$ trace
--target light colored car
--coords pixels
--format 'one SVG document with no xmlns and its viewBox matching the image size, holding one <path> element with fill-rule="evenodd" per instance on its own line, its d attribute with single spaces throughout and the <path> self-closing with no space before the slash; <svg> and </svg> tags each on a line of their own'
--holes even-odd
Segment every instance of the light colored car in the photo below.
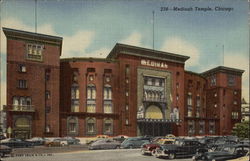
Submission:
<svg viewBox="0 0 250 161">
<path fill-rule="evenodd" d="M 98 140 L 109 138 L 109 136 L 107 135 L 98 135 L 95 137 L 89 138 L 86 140 L 86 144 L 90 144 Z"/>
<path fill-rule="evenodd" d="M 89 147 L 90 150 L 101 149 L 118 149 L 120 148 L 120 144 L 122 144 L 118 141 L 117 141 L 110 139 L 100 139 L 102 140 L 98 140 L 92 143 Z"/>
<path fill-rule="evenodd" d="M 57 146 L 64 146 L 68 145 L 68 142 L 66 140 L 59 138 L 57 138 L 53 140 L 49 140 L 45 141 L 45 146 L 50 146 L 48 147 Z"/>
</svg>

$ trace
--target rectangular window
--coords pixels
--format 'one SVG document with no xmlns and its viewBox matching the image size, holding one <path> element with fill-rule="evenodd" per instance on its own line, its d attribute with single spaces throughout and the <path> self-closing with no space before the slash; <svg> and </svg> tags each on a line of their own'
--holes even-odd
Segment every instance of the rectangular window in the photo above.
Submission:
<svg viewBox="0 0 250 161">
<path fill-rule="evenodd" d="M 215 122 L 213 121 L 209 121 L 209 134 L 215 134 Z"/>
<path fill-rule="evenodd" d="M 18 80 L 18 88 L 27 88 L 27 80 Z"/>
<path fill-rule="evenodd" d="M 195 124 L 194 120 L 189 120 L 188 123 L 188 134 L 189 136 L 194 135 L 195 131 Z"/>
<path fill-rule="evenodd" d="M 50 99 L 50 91 L 46 90 L 46 94 L 45 92 L 46 96 L 46 99 Z"/>
<path fill-rule="evenodd" d="M 126 64 L 125 71 L 125 75 L 128 76 L 129 76 L 130 70 L 130 68 L 128 64 Z"/>
<path fill-rule="evenodd" d="M 214 76 L 211 76 L 210 80 L 210 84 L 211 86 L 215 86 L 216 84 L 216 75 L 212 75 Z"/>
<path fill-rule="evenodd" d="M 127 125 L 129 124 L 129 120 L 127 118 L 125 121 L 126 126 Z"/>
<path fill-rule="evenodd" d="M 232 119 L 238 119 L 238 112 L 232 112 Z"/>
<path fill-rule="evenodd" d="M 26 72 L 26 66 L 24 65 L 19 65 L 18 68 L 19 68 L 18 71 L 24 73 Z"/>
<path fill-rule="evenodd" d="M 42 57 L 43 45 L 37 44 L 27 44 L 27 53 L 26 55 L 27 59 L 32 60 L 38 61 L 42 61 Z"/>
<path fill-rule="evenodd" d="M 79 100 L 71 100 L 71 112 L 79 112 Z"/>
<path fill-rule="evenodd" d="M 200 135 L 205 134 L 205 121 L 199 121 L 199 134 L 202 134 Z"/>
<path fill-rule="evenodd" d="M 235 84 L 235 76 L 231 75 L 226 76 L 228 77 L 228 86 L 234 86 Z"/>
<path fill-rule="evenodd" d="M 112 104 L 104 104 L 104 113 L 112 113 Z"/>
<path fill-rule="evenodd" d="M 95 113 L 96 111 L 95 104 L 87 104 L 87 112 L 91 113 Z"/>
</svg>

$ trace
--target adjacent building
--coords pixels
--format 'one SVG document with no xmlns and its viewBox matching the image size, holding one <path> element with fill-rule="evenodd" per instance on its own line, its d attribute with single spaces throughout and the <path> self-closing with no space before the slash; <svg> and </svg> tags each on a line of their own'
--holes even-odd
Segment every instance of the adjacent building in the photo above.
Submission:
<svg viewBox="0 0 250 161">
<path fill-rule="evenodd" d="M 17 137 L 50 136 L 94 136 L 100 134 L 104 134 L 113 136 L 122 134 L 131 136 L 146 135 L 160 136 L 172 133 L 176 135 L 213 135 L 230 134 L 233 125 L 241 120 L 241 76 L 244 71 L 237 69 L 220 66 L 203 73 L 196 73 L 185 70 L 185 62 L 190 58 L 187 56 L 117 43 L 106 58 L 68 58 L 60 59 L 62 43 L 62 37 L 51 36 L 11 29 L 3 28 L 7 41 L 7 126 L 13 129 L 12 136 Z"/>
</svg>

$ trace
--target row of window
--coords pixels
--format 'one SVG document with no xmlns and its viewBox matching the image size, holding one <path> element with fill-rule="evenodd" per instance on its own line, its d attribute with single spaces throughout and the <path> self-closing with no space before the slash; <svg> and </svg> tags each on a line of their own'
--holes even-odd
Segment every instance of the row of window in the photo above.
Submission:
<svg viewBox="0 0 250 161">
<path fill-rule="evenodd" d="M 95 100 L 96 98 L 96 89 L 95 85 L 91 84 L 87 86 L 87 99 L 90 100 Z M 71 87 L 71 98 L 72 100 L 79 99 L 79 85 L 77 83 L 73 83 Z M 103 91 L 103 99 L 106 100 L 112 100 L 112 89 L 110 85 L 105 85 Z"/>
<path fill-rule="evenodd" d="M 157 86 L 164 87 L 165 83 L 165 79 L 161 78 L 147 77 L 146 75 L 144 78 L 144 85 L 155 86 Z"/>
<path fill-rule="evenodd" d="M 227 77 L 227 82 L 228 86 L 234 86 L 236 83 L 235 76 L 233 75 L 228 74 Z M 212 75 L 210 78 L 210 85 L 212 86 L 216 86 L 216 80 L 217 82 L 216 77 L 216 75 Z"/>
<path fill-rule="evenodd" d="M 78 134 L 79 130 L 78 132 L 79 127 L 78 118 L 76 117 L 69 117 L 67 120 L 67 130 L 69 135 L 71 135 Z M 86 118 L 86 134 L 89 135 L 95 135 L 97 132 L 96 118 Z M 113 135 L 113 119 L 109 118 L 105 118 L 103 121 L 103 134 Z"/>
<path fill-rule="evenodd" d="M 205 121 L 200 121 L 195 124 L 195 121 L 193 120 L 189 120 L 188 123 L 188 135 L 191 136 L 196 134 L 194 133 L 197 133 L 201 135 L 205 134 Z M 214 121 L 210 121 L 209 124 L 209 134 L 215 134 L 215 123 Z"/>
</svg>

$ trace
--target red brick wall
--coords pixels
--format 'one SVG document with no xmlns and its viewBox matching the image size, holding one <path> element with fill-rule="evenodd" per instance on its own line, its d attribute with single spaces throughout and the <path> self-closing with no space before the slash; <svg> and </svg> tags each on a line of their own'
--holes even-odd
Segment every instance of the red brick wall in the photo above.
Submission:
<svg viewBox="0 0 250 161">
<path fill-rule="evenodd" d="M 50 80 L 47 85 L 50 91 L 51 95 L 51 99 L 49 102 L 51 107 L 51 111 L 48 115 L 47 119 L 52 131 L 54 136 L 59 136 L 59 63 L 60 47 L 51 45 L 45 44 L 43 52 L 43 61 L 41 62 L 26 60 L 26 42 L 22 40 L 17 40 L 7 39 L 7 104 L 12 106 L 12 100 L 13 96 L 30 96 L 32 99 L 32 103 L 36 111 L 33 117 L 33 123 L 32 132 L 33 136 L 43 136 L 44 131 L 45 115 L 45 69 L 50 67 L 51 73 Z M 26 89 L 21 89 L 17 88 L 18 83 L 18 79 L 27 80 L 28 88 Z M 21 73 L 18 71 L 18 67 L 19 63 L 25 65 L 27 72 L 25 73 Z M 11 126 L 12 115 L 11 113 L 9 120 L 9 126 Z M 18 114 L 22 114 L 20 111 Z"/>
</svg>

